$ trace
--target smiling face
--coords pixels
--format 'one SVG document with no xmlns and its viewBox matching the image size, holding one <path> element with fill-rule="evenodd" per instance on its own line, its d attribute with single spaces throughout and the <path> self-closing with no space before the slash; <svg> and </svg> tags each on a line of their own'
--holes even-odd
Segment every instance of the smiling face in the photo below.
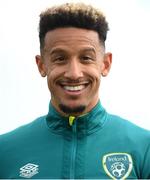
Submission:
<svg viewBox="0 0 150 180">
<path fill-rule="evenodd" d="M 90 30 L 83 29 L 77 28 L 58 28 L 48 32 L 45 37 L 45 42 L 44 47 L 42 50 L 42 56 L 37 55 L 36 60 L 39 70 L 42 76 L 47 76 L 47 80 L 49 89 L 51 94 L 51 102 L 58 112 L 67 115 L 78 115 L 89 112 L 97 103 L 99 98 L 99 90 L 101 75 L 105 76 L 108 74 L 111 64 L 111 53 L 105 53 L 102 45 L 99 40 L 98 33 L 94 31 Z"/>
</svg>

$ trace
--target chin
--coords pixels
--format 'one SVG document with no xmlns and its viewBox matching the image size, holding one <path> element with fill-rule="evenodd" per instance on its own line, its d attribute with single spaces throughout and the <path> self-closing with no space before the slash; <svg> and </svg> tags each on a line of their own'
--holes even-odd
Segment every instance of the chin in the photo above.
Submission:
<svg viewBox="0 0 150 180">
<path fill-rule="evenodd" d="M 70 114 L 68 115 L 73 114 L 81 114 L 85 111 L 86 107 L 85 105 L 80 105 L 82 104 L 78 105 L 74 106 L 76 105 L 72 106 L 63 104 L 59 104 L 59 107 L 62 112 L 66 114 Z"/>
</svg>

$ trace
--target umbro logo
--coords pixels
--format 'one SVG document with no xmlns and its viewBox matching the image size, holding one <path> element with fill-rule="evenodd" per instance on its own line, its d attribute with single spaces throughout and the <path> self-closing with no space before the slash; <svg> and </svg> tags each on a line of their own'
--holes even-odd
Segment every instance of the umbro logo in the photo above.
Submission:
<svg viewBox="0 0 150 180">
<path fill-rule="evenodd" d="M 39 166 L 38 165 L 30 163 L 27 164 L 20 168 L 20 177 L 29 178 L 30 178 L 36 174 L 40 172 L 38 172 L 39 168 L 38 169 Z"/>
</svg>

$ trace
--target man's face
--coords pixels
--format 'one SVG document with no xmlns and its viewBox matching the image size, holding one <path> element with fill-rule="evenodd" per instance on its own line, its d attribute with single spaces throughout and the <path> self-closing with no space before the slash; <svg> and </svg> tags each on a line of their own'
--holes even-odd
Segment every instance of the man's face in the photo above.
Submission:
<svg viewBox="0 0 150 180">
<path fill-rule="evenodd" d="M 110 68 L 111 62 L 111 54 L 109 53 L 105 54 L 104 49 L 99 40 L 98 33 L 94 31 L 90 30 L 83 29 L 77 28 L 58 28 L 48 32 L 45 37 L 45 42 L 44 47 L 42 51 L 42 56 L 36 56 L 36 61 L 40 72 L 42 76 L 47 76 L 47 80 L 49 89 L 51 94 L 51 102 L 58 111 L 63 114 L 74 115 L 78 115 L 89 112 L 97 103 L 99 98 L 98 94 L 99 90 L 100 82 L 101 78 L 101 74 L 106 76 Z"/>
</svg>

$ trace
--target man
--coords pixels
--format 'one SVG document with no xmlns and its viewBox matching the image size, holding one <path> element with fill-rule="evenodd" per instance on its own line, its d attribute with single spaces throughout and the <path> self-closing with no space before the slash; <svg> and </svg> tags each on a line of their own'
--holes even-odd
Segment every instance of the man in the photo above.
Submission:
<svg viewBox="0 0 150 180">
<path fill-rule="evenodd" d="M 117 116 L 107 113 L 101 104 L 99 96 L 99 88 L 101 80 L 101 76 L 107 76 L 111 67 L 112 59 L 112 53 L 105 53 L 105 44 L 108 28 L 108 24 L 103 14 L 98 10 L 83 4 L 66 4 L 50 8 L 43 12 L 40 16 L 39 34 L 41 55 L 36 55 L 36 62 L 40 73 L 42 77 L 47 77 L 48 86 L 51 94 L 51 99 L 49 107 L 49 111 L 47 115 L 39 118 L 27 125 L 21 127 L 0 137 L 0 178 L 14 178 L 18 179 L 22 178 L 49 179 L 105 179 L 111 178 L 116 179 L 146 179 L 150 178 L 150 132 L 139 127 Z"/>
</svg>

